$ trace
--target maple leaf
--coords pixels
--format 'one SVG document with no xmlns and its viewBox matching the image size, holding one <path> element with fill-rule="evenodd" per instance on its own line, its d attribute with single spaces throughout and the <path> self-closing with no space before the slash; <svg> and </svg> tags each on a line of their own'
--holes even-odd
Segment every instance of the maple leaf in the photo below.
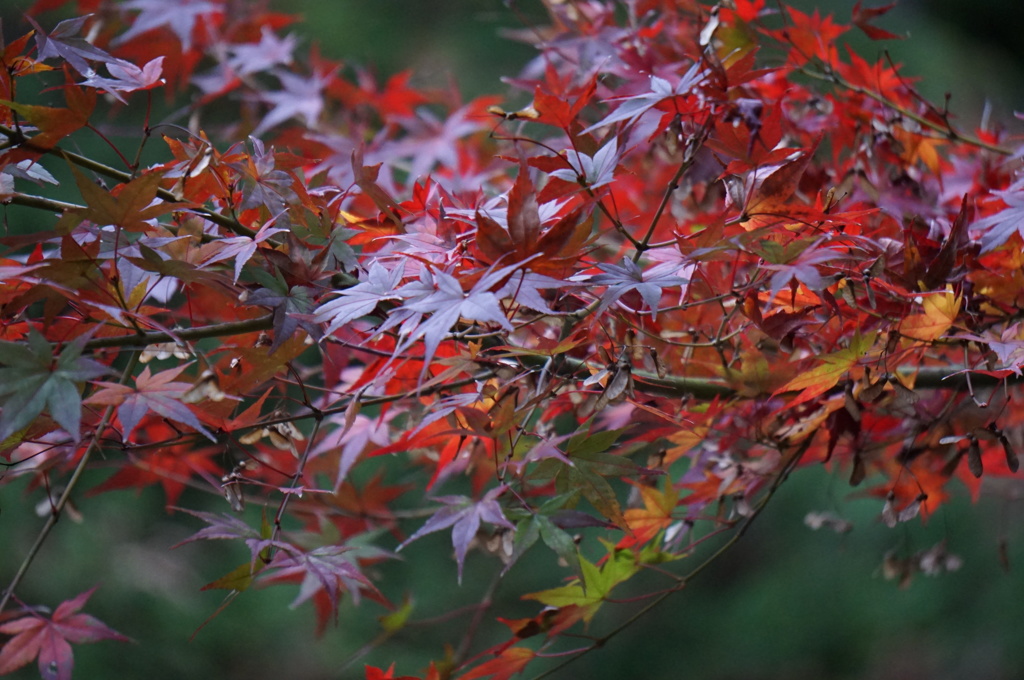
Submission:
<svg viewBox="0 0 1024 680">
<path fill-rule="evenodd" d="M 695 62 L 674 87 L 667 79 L 656 76 L 650 76 L 650 90 L 631 96 L 616 98 L 612 100 L 621 102 L 616 109 L 598 122 L 584 129 L 580 134 L 585 134 L 606 126 L 623 121 L 630 125 L 636 122 L 646 113 L 666 100 L 694 93 L 703 82 L 706 75 L 700 62 Z"/>
<path fill-rule="evenodd" d="M 900 39 L 903 37 L 872 25 L 869 23 L 874 19 L 885 14 L 891 10 L 896 6 L 895 2 L 880 7 L 864 8 L 861 6 L 861 2 L 857 1 L 854 5 L 852 12 L 853 23 L 865 33 L 871 40 Z"/>
<path fill-rule="evenodd" d="M 987 253 L 999 247 L 1015 233 L 1020 234 L 1024 238 L 1024 178 L 1021 178 L 1004 191 L 993 191 L 992 193 L 1002 199 L 1007 207 L 974 223 L 970 229 L 981 232 L 980 243 L 982 252 Z"/>
<path fill-rule="evenodd" d="M 511 530 L 516 528 L 504 515 L 497 499 L 506 489 L 505 484 L 488 491 L 478 502 L 464 496 L 447 496 L 435 498 L 445 505 L 428 519 L 426 523 L 411 536 L 400 544 L 396 550 L 399 551 L 411 542 L 430 533 L 452 527 L 452 538 L 458 569 L 458 581 L 461 585 L 464 560 L 471 542 L 475 537 L 482 521 Z"/>
<path fill-rule="evenodd" d="M 179 0 L 173 3 L 167 3 L 160 0 L 130 0 L 119 5 L 122 10 L 140 10 L 130 29 L 114 40 L 113 45 L 121 45 L 151 30 L 167 27 L 176 35 L 181 43 L 183 52 L 189 52 L 192 47 L 192 38 L 194 29 L 198 20 L 209 21 L 209 16 L 224 10 L 217 4 L 203 0 Z"/>
<path fill-rule="evenodd" d="M 131 92 L 151 89 L 165 83 L 161 76 L 164 57 L 160 56 L 153 59 L 141 68 L 122 60 L 113 61 L 107 64 L 107 69 L 112 78 L 103 78 L 94 73 L 79 84 L 104 90 L 123 103 L 127 103 L 121 92 Z"/>
<path fill-rule="evenodd" d="M 527 168 L 521 165 L 517 178 L 507 197 L 507 207 L 504 212 L 487 206 L 478 208 L 474 214 L 477 227 L 476 244 L 488 262 L 496 263 L 502 260 L 522 263 L 526 267 L 545 274 L 559 272 L 579 259 L 581 249 L 590 234 L 590 228 L 582 219 L 588 207 L 585 203 L 563 215 L 559 215 L 565 202 L 551 201 L 540 203 Z M 459 215 L 459 211 L 452 211 L 452 215 Z"/>
<path fill-rule="evenodd" d="M 442 339 L 460 319 L 484 323 L 495 323 L 508 332 L 512 327 L 500 302 L 500 298 L 492 290 L 519 266 L 511 265 L 497 270 L 492 268 L 480 278 L 468 292 L 464 292 L 458 280 L 447 273 L 422 267 L 419 280 L 403 285 L 396 293 L 405 299 L 403 305 L 389 314 L 389 320 L 378 329 L 378 333 L 401 323 L 400 333 L 404 336 L 395 353 L 400 354 L 422 338 L 424 345 L 424 372 Z"/>
<path fill-rule="evenodd" d="M 620 429 L 595 432 L 587 426 L 573 434 L 566 445 L 565 457 L 570 461 L 567 465 L 560 457 L 550 456 L 544 459 L 535 474 L 538 479 L 554 478 L 557 490 L 562 493 L 572 492 L 582 494 L 604 518 L 625 530 L 626 524 L 616 493 L 607 478 L 626 477 L 650 472 L 636 465 L 625 455 L 618 455 L 607 452 L 625 430 Z"/>
<path fill-rule="evenodd" d="M 162 171 L 153 171 L 143 174 L 120 186 L 115 193 L 107 191 L 87 178 L 72 165 L 71 168 L 77 185 L 86 203 L 86 207 L 67 210 L 57 224 L 58 232 L 67 233 L 84 220 L 88 220 L 99 226 L 113 225 L 129 231 L 145 231 L 151 228 L 149 221 L 179 208 L 180 204 L 157 201 L 156 196 L 162 177 Z"/>
<path fill-rule="evenodd" d="M 189 537 L 179 542 L 175 547 L 198 540 L 231 540 L 242 539 L 250 550 L 251 556 L 251 563 L 255 565 L 262 552 L 268 549 L 290 547 L 285 543 L 270 538 L 270 530 L 265 527 L 261 530 L 254 529 L 238 517 L 224 513 L 218 515 L 211 513 L 190 510 L 183 508 L 175 508 L 202 520 L 208 525 Z"/>
<path fill-rule="evenodd" d="M 361 282 L 338 292 L 339 297 L 321 304 L 313 317 L 317 323 L 330 322 L 324 334 L 329 335 L 343 326 L 372 312 L 382 301 L 393 301 L 402 299 L 397 290 L 403 276 L 403 267 L 399 266 L 389 270 L 375 260 L 370 266 L 369 270 L 360 274 Z"/>
<path fill-rule="evenodd" d="M 674 521 L 672 515 L 679 500 L 678 490 L 673 486 L 667 476 L 662 489 L 644 485 L 637 485 L 644 507 L 640 508 L 630 508 L 625 511 L 624 516 L 631 533 L 618 544 L 618 548 L 631 547 L 648 542 L 660 532 L 667 529 Z"/>
<path fill-rule="evenodd" d="M 120 384 L 104 382 L 96 383 L 103 387 L 88 398 L 88 403 L 109 404 L 118 404 L 118 417 L 122 425 L 122 440 L 128 443 L 131 434 L 147 412 L 152 411 L 179 423 L 189 426 L 212 441 L 217 442 L 217 438 L 201 424 L 195 414 L 181 400 L 184 394 L 193 388 L 193 383 L 173 381 L 188 365 L 183 365 L 152 375 L 148 366 L 135 378 L 135 388 Z"/>
<path fill-rule="evenodd" d="M 836 385 L 842 376 L 852 369 L 873 347 L 877 333 L 863 336 L 858 332 L 850 342 L 850 346 L 837 352 L 820 357 L 821 363 L 814 368 L 803 372 L 775 391 L 773 396 L 787 392 L 802 390 L 798 396 L 788 404 L 790 408 L 825 393 Z"/>
<path fill-rule="evenodd" d="M 848 26 L 835 24 L 828 14 L 823 19 L 818 9 L 809 15 L 791 7 L 786 7 L 790 22 L 780 33 L 781 42 L 792 45 L 790 60 L 795 66 L 802 66 L 810 60 L 816 58 L 828 64 L 833 64 L 838 61 L 836 49 L 839 37 L 848 30 Z"/>
<path fill-rule="evenodd" d="M 321 336 L 321 328 L 308 319 L 315 305 L 312 296 L 313 290 L 305 286 L 294 286 L 285 292 L 261 288 L 250 294 L 246 304 L 263 306 L 273 309 L 274 315 L 273 319 L 274 339 L 270 352 L 274 352 L 286 341 L 291 338 L 295 331 L 300 327 L 314 340 L 319 340 Z"/>
<path fill-rule="evenodd" d="M 24 616 L 0 624 L 0 633 L 13 636 L 0 650 L 0 675 L 8 674 L 29 663 L 38 656 L 39 671 L 44 680 L 71 680 L 73 667 L 73 655 L 71 644 L 91 643 L 106 639 L 111 639 L 126 642 L 131 641 L 94 617 L 79 612 L 96 589 L 92 588 L 72 599 L 61 603 L 49 619 L 37 612 L 31 612 Z"/>
<path fill-rule="evenodd" d="M 110 63 L 127 63 L 116 58 L 77 35 L 91 14 L 62 21 L 48 34 L 29 16 L 25 16 L 36 30 L 36 41 L 38 49 L 37 60 L 42 61 L 53 58 L 63 59 L 83 76 L 91 77 L 95 72 L 88 62 L 95 61 Z"/>
<path fill-rule="evenodd" d="M 684 267 L 672 262 L 666 262 L 656 265 L 645 272 L 630 258 L 626 257 L 621 260 L 621 265 L 607 264 L 598 264 L 598 268 L 606 273 L 590 276 L 587 282 L 608 287 L 602 297 L 598 312 L 603 311 L 630 291 L 637 291 L 646 304 L 653 318 L 657 316 L 658 308 L 664 288 L 678 286 L 685 286 L 690 280 L 676 275 Z"/>
<path fill-rule="evenodd" d="M 794 258 L 782 264 L 765 264 L 764 269 L 776 271 L 770 278 L 771 289 L 764 309 L 768 309 L 781 290 L 788 284 L 802 283 L 808 289 L 815 292 L 820 292 L 834 281 L 824 279 L 818 269 L 819 264 L 845 259 L 852 259 L 848 254 L 829 248 L 818 248 L 815 243 L 804 248 L 804 244 L 797 244 L 796 247 L 803 248 Z M 792 248 L 783 251 L 783 256 L 787 260 Z"/>
<path fill-rule="evenodd" d="M 779 217 L 793 216 L 800 217 L 805 221 L 825 217 L 819 212 L 807 206 L 790 204 L 790 199 L 795 194 L 820 142 L 820 137 L 808 151 L 788 149 L 777 149 L 755 169 L 747 179 L 746 203 L 743 208 L 744 227 L 749 230 L 768 223 Z M 742 199 L 736 203 L 743 203 Z"/>
<path fill-rule="evenodd" d="M 302 118 L 308 128 L 315 129 L 320 118 L 324 106 L 323 91 L 330 79 L 332 73 L 314 74 L 307 78 L 282 70 L 273 72 L 280 82 L 282 89 L 278 91 L 261 93 L 260 99 L 273 107 L 267 113 L 253 132 L 253 136 L 259 136 L 267 130 L 294 117 Z"/>
<path fill-rule="evenodd" d="M 921 296 L 922 313 L 910 315 L 902 319 L 899 328 L 899 333 L 905 337 L 924 342 L 929 342 L 940 338 L 952 327 L 960 311 L 963 299 L 961 295 L 957 295 L 950 289 L 944 292 L 929 293 Z"/>
<path fill-rule="evenodd" d="M 579 607 L 584 621 L 588 624 L 615 587 L 632 577 L 639 569 L 635 559 L 630 552 L 613 550 L 601 568 L 584 558 L 580 558 L 582 577 L 567 585 L 521 596 L 525 599 L 534 600 L 549 606 L 559 608 L 572 606 Z"/>
<path fill-rule="evenodd" d="M 242 209 L 265 207 L 274 217 L 271 222 L 281 217 L 287 218 L 284 213 L 286 204 L 295 200 L 296 196 L 291 187 L 293 181 L 291 176 L 284 170 L 275 169 L 277 161 L 273 148 L 266 150 L 262 141 L 255 137 L 249 137 L 254 151 L 246 156 L 245 161 L 228 164 L 243 176 L 242 193 Z"/>
<path fill-rule="evenodd" d="M 165 499 L 165 506 L 169 509 L 174 506 L 187 486 L 186 482 L 196 476 L 209 479 L 223 475 L 220 465 L 211 458 L 211 449 L 187 450 L 180 448 L 162 448 L 142 454 L 133 464 L 122 467 L 102 483 L 89 489 L 87 495 L 92 496 L 111 491 L 123 489 L 141 489 L 151 485 L 158 484 L 163 488 Z M 173 436 L 177 434 L 167 426 L 167 436 Z"/>
<path fill-rule="evenodd" d="M 71 83 L 65 87 L 65 99 L 69 107 L 61 108 L 23 104 L 6 100 L 0 100 L 0 105 L 8 108 L 24 118 L 26 122 L 35 127 L 37 133 L 28 140 L 28 148 L 7 152 L 4 157 L 5 163 L 16 163 L 24 159 L 35 159 L 41 150 L 48 150 L 54 147 L 59 141 L 87 124 L 94 108 L 96 99 L 95 92 L 91 90 L 85 91 Z"/>
<path fill-rule="evenodd" d="M 293 52 L 297 41 L 294 35 L 290 35 L 279 39 L 272 29 L 267 26 L 261 26 L 261 40 L 257 43 L 234 44 L 228 47 L 229 56 L 227 62 L 231 69 L 239 76 L 244 76 L 268 70 L 274 66 L 291 64 L 293 60 Z"/>
<path fill-rule="evenodd" d="M 395 663 L 392 663 L 386 672 L 376 667 L 367 665 L 365 668 L 365 680 L 421 680 L 418 676 L 394 676 Z M 431 665 L 433 669 L 433 662 Z"/>
<path fill-rule="evenodd" d="M 216 240 L 204 247 L 199 257 L 203 267 L 226 259 L 235 259 L 233 283 L 237 283 L 244 266 L 258 250 L 260 244 L 265 242 L 275 234 L 287 231 L 287 229 L 272 226 L 274 220 L 270 220 L 251 237 L 245 236 L 229 237 Z"/>
<path fill-rule="evenodd" d="M 58 357 L 54 357 L 52 347 L 38 331 L 30 327 L 25 344 L 4 341 L 0 343 L 0 361 L 5 367 L 0 370 L 0 397 L 3 401 L 3 410 L 0 414 L 0 442 L 32 423 L 45 408 L 51 416 L 77 443 L 80 437 L 81 407 L 81 383 L 109 373 L 109 369 L 98 362 L 81 356 L 88 337 L 83 336 L 66 345 Z"/>
<path fill-rule="evenodd" d="M 375 591 L 374 586 L 359 569 L 350 553 L 354 549 L 346 546 L 325 546 L 307 552 L 287 544 L 278 544 L 279 550 L 261 574 L 260 580 L 262 584 L 291 581 L 297 578 L 301 579 L 300 590 L 290 607 L 295 608 L 321 591 L 326 594 L 332 609 L 336 612 L 341 592 L 348 591 L 357 605 L 362 590 Z M 375 551 L 378 557 L 385 555 L 384 551 Z"/>
<path fill-rule="evenodd" d="M 998 371 L 1007 370 L 1018 376 L 1023 375 L 1021 370 L 1024 365 L 1024 342 L 1021 338 L 1020 322 L 1016 322 L 997 335 L 992 329 L 987 329 L 983 335 L 979 335 L 968 333 L 960 333 L 953 337 L 960 339 L 971 340 L 988 346 L 997 357 L 1002 365 L 991 370 Z"/>
<path fill-rule="evenodd" d="M 565 503 L 570 501 L 574 494 L 555 496 L 527 517 L 517 523 L 512 553 L 503 571 L 508 571 L 539 539 L 558 555 L 560 560 L 571 567 L 579 578 L 581 575 L 578 550 L 574 539 L 560 524 L 576 524 L 575 520 L 580 517 L 578 525 L 572 528 L 582 528 L 582 526 L 606 526 L 594 521 L 593 517 L 577 511 L 559 510 Z M 573 518 L 566 522 L 567 517 Z"/>
<path fill-rule="evenodd" d="M 408 171 L 411 177 L 424 177 L 437 166 L 460 170 L 462 165 L 459 150 L 462 145 L 460 140 L 486 127 L 479 112 L 485 102 L 477 100 L 453 112 L 444 119 L 440 119 L 425 108 L 417 109 L 415 117 L 402 121 L 409 132 L 409 137 L 399 142 L 390 152 L 393 158 L 411 158 L 411 165 Z M 456 176 L 461 176 L 465 173 L 459 172 Z"/>
<path fill-rule="evenodd" d="M 335 430 L 324 438 L 311 454 L 311 457 L 321 455 L 329 451 L 340 449 L 340 453 L 334 487 L 336 492 L 346 480 L 349 471 L 369 444 L 386 447 L 390 442 L 389 428 L 385 425 L 391 418 L 385 415 L 380 418 L 371 418 L 362 414 L 356 414 L 349 425 Z"/>
<path fill-rule="evenodd" d="M 495 658 L 487 661 L 474 668 L 470 671 L 460 676 L 458 680 L 476 680 L 481 678 L 490 677 L 494 680 L 507 680 L 522 671 L 525 667 L 537 654 L 534 650 L 524 647 L 510 647 L 505 649 Z"/>
<path fill-rule="evenodd" d="M 621 156 L 618 150 L 617 139 L 613 137 L 610 142 L 601 147 L 593 156 L 574 150 L 570 150 L 565 153 L 565 159 L 570 165 L 571 169 L 560 169 L 549 173 L 550 176 L 572 182 L 577 182 L 592 189 L 612 183 L 614 179 L 614 173 Z"/>
<path fill-rule="evenodd" d="M 56 185 L 60 183 L 44 167 L 34 160 L 27 159 L 4 166 L 0 172 L 4 177 L 25 179 L 39 185 L 46 183 Z M 13 183 L 9 185 L 10 191 L 0 191 L 0 198 L 6 197 L 13 193 Z"/>
</svg>

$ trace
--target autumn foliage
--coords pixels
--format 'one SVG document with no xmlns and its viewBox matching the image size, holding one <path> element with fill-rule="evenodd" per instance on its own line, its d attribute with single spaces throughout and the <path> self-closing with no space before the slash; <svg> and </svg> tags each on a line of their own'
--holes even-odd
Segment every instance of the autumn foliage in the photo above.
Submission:
<svg viewBox="0 0 1024 680">
<path fill-rule="evenodd" d="M 331 623 L 343 597 L 382 610 L 382 641 L 420 615 L 373 566 L 400 557 L 406 544 L 450 537 L 455 559 L 445 587 L 457 588 L 467 560 L 488 561 L 499 579 L 528 551 L 552 551 L 559 563 L 546 590 L 519 594 L 536 607 L 527 619 L 482 606 L 428 669 L 367 669 L 366 678 L 508 678 L 525 669 L 543 674 L 612 638 L 591 626 L 599 612 L 625 621 L 636 608 L 608 601 L 624 581 L 644 582 L 657 601 L 679 591 L 749 527 L 780 486 L 803 467 L 825 465 L 875 498 L 884 524 L 925 521 L 959 484 L 978 494 L 980 477 L 1015 474 L 1024 433 L 1020 378 L 1024 360 L 1024 184 L 1021 143 L 996 127 L 962 130 L 947 110 L 923 99 L 892 61 L 864 59 L 843 45 L 850 31 L 885 41 L 884 8 L 855 7 L 851 16 L 833 18 L 751 0 L 706 5 L 685 0 L 546 2 L 549 22 L 521 35 L 536 43 L 538 57 L 513 78 L 515 105 L 493 96 L 462 103 L 455 92 L 414 90 L 406 73 L 378 83 L 367 71 L 298 53 L 291 17 L 220 0 L 39 1 L 19 33 L 9 26 L 0 53 L 0 201 L 36 217 L 28 228 L 6 221 L 0 263 L 0 484 L 30 477 L 28 504 L 47 499 L 36 548 L 5 563 L 0 674 L 37 661 L 44 678 L 70 678 L 73 644 L 124 637 L 80 610 L 91 593 L 72 594 L 52 612 L 16 597 L 25 570 L 50 568 L 35 553 L 73 497 L 159 486 L 175 519 L 196 532 L 189 540 L 242 544 L 238 567 L 209 585 L 231 599 L 257 586 L 298 585 L 295 603 L 312 602 L 320 628 Z M 957 566 L 939 547 L 885 568 L 898 580 Z M 497 647 L 473 646 L 474 628 L 493 624 L 506 631 Z M 101 460 L 112 472 L 98 487 L 83 488 L 81 473 Z M 77 152 L 81 139 L 101 140 L 109 151 L 92 158 Z M 842 529 L 838 516 L 815 516 L 807 521 Z"/>
</svg>

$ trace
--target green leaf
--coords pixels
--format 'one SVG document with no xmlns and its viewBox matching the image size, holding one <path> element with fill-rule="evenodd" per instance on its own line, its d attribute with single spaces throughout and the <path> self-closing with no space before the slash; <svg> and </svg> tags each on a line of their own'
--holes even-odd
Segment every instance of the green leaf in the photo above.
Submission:
<svg viewBox="0 0 1024 680">
<path fill-rule="evenodd" d="M 578 578 L 582 577 L 581 563 L 576 543 L 572 536 L 557 526 L 547 517 L 540 515 L 536 517 L 540 535 L 544 543 L 574 570 Z"/>
<path fill-rule="evenodd" d="M 247 561 L 239 565 L 223 576 L 203 586 L 200 590 L 221 589 L 241 592 L 248 589 L 251 585 L 256 576 L 260 573 L 264 565 L 263 561 L 257 560 L 255 562 L 251 561 Z"/>
<path fill-rule="evenodd" d="M 617 551 L 613 549 L 607 560 L 600 568 L 584 558 L 580 558 L 582 577 L 565 586 L 524 595 L 523 599 L 535 600 L 552 607 L 579 606 L 583 611 L 583 620 L 588 623 L 615 587 L 633 576 L 639 570 L 631 551 Z"/>
<path fill-rule="evenodd" d="M 0 363 L 6 366 L 0 370 L 0 397 L 3 403 L 3 410 L 0 414 L 0 442 L 27 427 L 45 410 L 77 442 L 80 436 L 81 412 L 81 383 L 108 373 L 110 369 L 95 361 L 81 356 L 87 337 L 83 336 L 66 345 L 58 357 L 54 361 L 53 348 L 39 332 L 30 327 L 26 345 L 8 342 L 0 343 Z"/>
<path fill-rule="evenodd" d="M 388 634 L 393 634 L 404 628 L 410 617 L 414 609 L 414 602 L 407 596 L 400 607 L 391 613 L 378 617 L 382 630 Z"/>
</svg>

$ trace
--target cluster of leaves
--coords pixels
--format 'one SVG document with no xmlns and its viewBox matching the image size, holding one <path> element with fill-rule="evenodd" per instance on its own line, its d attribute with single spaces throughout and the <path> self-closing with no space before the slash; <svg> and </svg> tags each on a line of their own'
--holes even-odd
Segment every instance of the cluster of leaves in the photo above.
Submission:
<svg viewBox="0 0 1024 680">
<path fill-rule="evenodd" d="M 533 618 L 506 620 L 508 639 L 494 648 L 472 650 L 472 632 L 426 671 L 429 678 L 508 678 L 538 658 L 586 652 L 615 633 L 566 648 L 622 583 L 650 570 L 672 581 L 659 597 L 678 591 L 718 553 L 701 558 L 700 544 L 715 536 L 739 537 L 791 471 L 826 462 L 868 488 L 886 525 L 928 518 L 958 479 L 977 494 L 981 475 L 1012 475 L 1024 434 L 1018 379 L 1024 366 L 1020 144 L 1000 129 L 960 130 L 885 59 L 871 63 L 841 45 L 848 31 L 893 37 L 872 24 L 885 10 L 855 7 L 850 24 L 757 0 L 722 2 L 549 2 L 549 24 L 528 33 L 540 56 L 511 82 L 532 103 L 508 112 L 492 96 L 461 103 L 454 92 L 416 91 L 405 73 L 380 84 L 366 71 L 297 53 L 290 17 L 216 0 L 38 1 L 29 30 L 0 46 L 0 201 L 60 216 L 44 228 L 3 234 L 0 417 L 4 482 L 29 475 L 31 492 L 52 496 L 41 544 L 99 451 L 117 471 L 92 492 L 161 485 L 171 508 L 188 488 L 213 493 L 224 508 L 179 515 L 208 525 L 191 538 L 242 541 L 249 554 L 235 570 L 209 585 L 236 595 L 256 585 L 300 584 L 296 604 L 312 600 L 322 628 L 345 596 L 390 606 L 403 584 L 381 582 L 369 567 L 433 532 L 450 530 L 459 579 L 471 549 L 491 552 L 499 575 L 541 544 L 558 555 L 566 581 L 523 597 L 545 606 Z M 0 626 L 11 638 L 0 652 L 0 673 L 39 659 L 44 678 L 70 676 L 70 643 L 120 636 L 78 611 L 86 594 L 61 605 L 50 620 L 28 606 Z M 68 170 L 81 201 L 72 203 L 32 193 Z M 110 163 L 69 150 L 90 136 L 110 145 Z M 44 28 L 49 10 L 71 4 L 80 16 Z M 414 623 L 404 606 L 383 620 L 386 633 Z M 36 552 L 34 547 L 3 594 L 4 609 Z M 247 505 L 265 508 L 257 527 L 238 515 Z M 369 678 L 396 677 L 371 667 Z"/>
</svg>

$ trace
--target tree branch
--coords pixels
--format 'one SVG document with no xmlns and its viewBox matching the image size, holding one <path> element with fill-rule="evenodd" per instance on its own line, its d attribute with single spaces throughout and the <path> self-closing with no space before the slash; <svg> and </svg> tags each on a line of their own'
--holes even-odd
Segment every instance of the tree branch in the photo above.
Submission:
<svg viewBox="0 0 1024 680">
<path fill-rule="evenodd" d="M 89 444 L 76 466 L 64 490 L 56 504 L 52 507 L 50 515 L 40 531 L 0 600 L 0 613 L 5 608 L 42 546 L 59 519 L 93 454 L 97 450 L 100 438 L 114 414 L 115 406 L 110 404 L 105 411 L 93 434 Z M 134 372 L 140 356 L 138 352 L 132 352 L 120 378 L 120 384 L 125 385 Z"/>
<path fill-rule="evenodd" d="M 78 166 L 122 183 L 126 183 L 132 180 L 131 174 L 73 152 L 68 151 L 58 146 L 50 148 L 36 147 L 19 132 L 6 126 L 0 125 L 0 134 L 4 135 L 14 144 L 42 153 L 46 153 L 61 157 Z M 221 214 L 213 210 L 199 206 L 191 206 L 187 209 L 200 215 L 206 219 L 227 229 L 238 235 L 250 237 L 254 237 L 256 232 L 243 225 L 235 219 Z M 171 192 L 164 189 L 157 189 L 157 197 L 167 202 L 177 203 L 181 200 Z"/>
<path fill-rule="evenodd" d="M 273 325 L 273 313 L 268 315 L 251 319 L 169 331 L 160 331 L 111 337 L 95 338 L 85 343 L 84 348 L 88 350 L 123 347 L 143 347 L 154 344 L 183 341 L 192 341 L 214 337 L 223 337 L 271 329 Z"/>
</svg>

